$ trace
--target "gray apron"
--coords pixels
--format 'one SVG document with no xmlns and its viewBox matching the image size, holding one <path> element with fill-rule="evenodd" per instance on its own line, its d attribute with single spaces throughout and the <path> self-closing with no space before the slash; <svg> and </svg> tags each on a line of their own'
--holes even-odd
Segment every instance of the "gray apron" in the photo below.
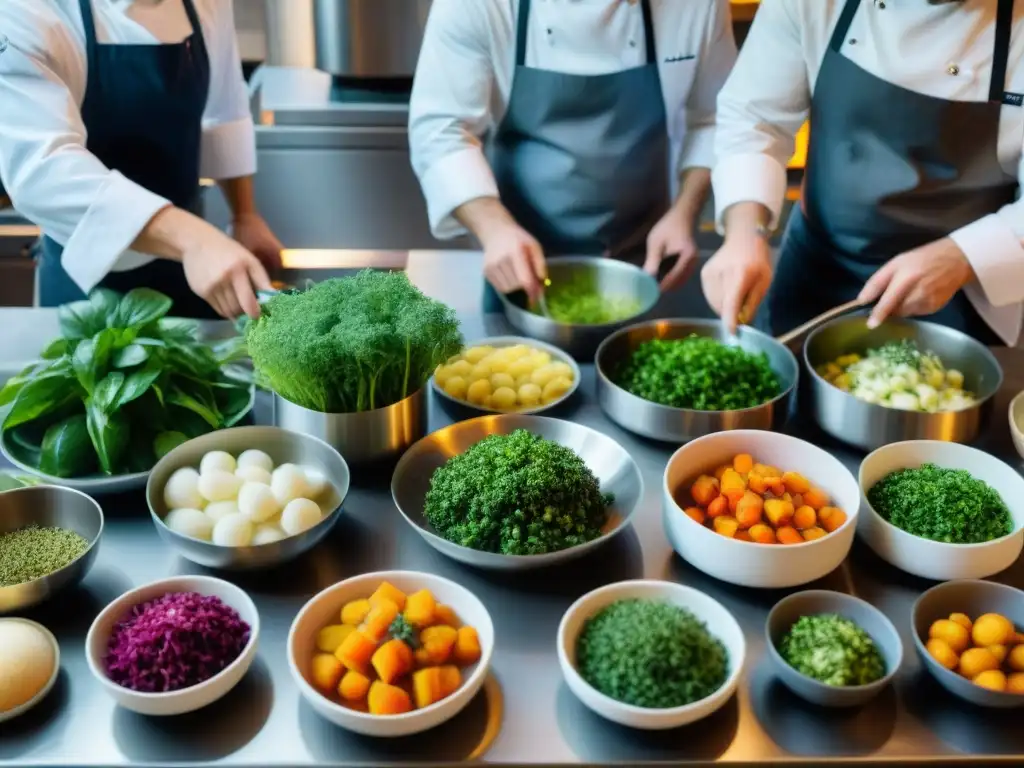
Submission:
<svg viewBox="0 0 1024 768">
<path fill-rule="evenodd" d="M 785 233 L 763 323 L 774 334 L 784 333 L 830 308 L 855 298 L 875 271 L 893 257 L 949 235 L 953 231 L 993 212 L 1016 199 L 1018 180 L 1005 172 L 998 160 L 999 120 L 1004 103 L 1020 106 L 1019 96 L 1004 93 L 1014 0 L 999 0 L 989 98 L 986 102 L 952 101 L 917 93 L 870 74 L 839 52 L 861 0 L 847 0 L 831 39 L 814 88 L 810 118 L 811 131 L 801 211 L 794 210 Z M 961 330 L 990 345 L 1003 344 L 961 291 L 938 313 L 922 318 Z"/>
<path fill-rule="evenodd" d="M 569 74 L 527 67 L 525 63 L 531 1 L 520 0 L 517 19 L 516 66 L 507 112 L 493 136 L 489 154 L 502 202 L 521 226 L 538 240 L 547 255 L 586 254 L 626 257 L 643 252 L 647 235 L 671 205 L 670 176 L 670 145 L 649 0 L 642 0 L 647 63 L 625 71 L 594 75 Z M 501 305 L 496 292 L 486 283 L 484 311 L 500 311 Z"/>
</svg>

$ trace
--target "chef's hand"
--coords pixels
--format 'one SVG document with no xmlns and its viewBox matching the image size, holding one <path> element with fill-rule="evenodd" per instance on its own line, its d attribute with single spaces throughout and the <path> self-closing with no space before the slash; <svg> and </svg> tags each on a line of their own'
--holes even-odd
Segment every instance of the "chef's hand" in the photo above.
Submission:
<svg viewBox="0 0 1024 768">
<path fill-rule="evenodd" d="M 968 283 L 976 278 L 968 259 L 952 239 L 944 238 L 895 257 L 882 266 L 868 281 L 858 298 L 866 303 L 876 302 L 868 321 L 868 328 L 875 328 L 892 316 L 908 316 L 927 315 L 939 311 Z"/>
<path fill-rule="evenodd" d="M 765 237 L 752 233 L 738 233 L 727 237 L 723 245 L 704 266 L 701 273 L 703 291 L 710 306 L 722 319 L 731 333 L 735 333 L 737 325 L 750 322 L 769 289 L 772 280 L 771 249 Z"/>
<path fill-rule="evenodd" d="M 484 275 L 496 290 L 502 293 L 509 293 L 519 289 L 524 290 L 532 303 L 539 297 L 547 272 L 543 251 L 537 240 L 517 224 L 511 221 L 488 231 L 482 239 L 484 250 Z"/>
<path fill-rule="evenodd" d="M 282 255 L 283 245 L 273 233 L 261 215 L 254 213 L 246 213 L 235 217 L 231 227 L 231 231 L 234 238 L 263 264 L 267 271 L 273 274 L 282 268 Z"/>
<path fill-rule="evenodd" d="M 671 269 L 661 281 L 660 287 L 663 292 L 677 288 L 687 281 L 696 263 L 697 247 L 693 234 L 694 220 L 687 207 L 677 203 L 673 205 L 651 231 L 647 239 L 647 251 L 643 270 L 656 278 L 663 258 L 678 254 L 678 259 Z"/>
<path fill-rule="evenodd" d="M 259 316 L 261 310 L 254 290 L 272 290 L 271 281 L 262 263 L 247 249 L 215 228 L 211 227 L 184 251 L 182 258 L 185 274 L 191 290 L 206 301 L 223 317 L 233 319 L 244 313 L 254 319 Z"/>
</svg>

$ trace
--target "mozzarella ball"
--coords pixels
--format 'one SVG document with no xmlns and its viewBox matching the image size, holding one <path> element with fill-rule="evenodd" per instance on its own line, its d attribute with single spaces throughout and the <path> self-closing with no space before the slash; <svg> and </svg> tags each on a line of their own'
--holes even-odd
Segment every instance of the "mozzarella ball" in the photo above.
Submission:
<svg viewBox="0 0 1024 768">
<path fill-rule="evenodd" d="M 271 523 L 259 525 L 254 532 L 251 543 L 252 546 L 257 546 L 274 543 L 282 540 L 287 537 L 277 524 Z"/>
<path fill-rule="evenodd" d="M 169 478 L 164 489 L 164 502 L 169 509 L 184 508 L 200 509 L 205 506 L 205 500 L 200 493 L 198 488 L 200 476 L 196 470 L 190 467 L 177 469 Z"/>
<path fill-rule="evenodd" d="M 305 474 L 307 485 L 307 494 L 308 498 L 315 499 L 324 493 L 329 484 L 326 475 L 316 467 L 303 465 L 301 468 Z"/>
<path fill-rule="evenodd" d="M 320 508 L 316 503 L 305 498 L 295 498 L 285 506 L 281 516 L 281 527 L 288 536 L 295 536 L 315 526 L 322 518 L 322 513 Z"/>
<path fill-rule="evenodd" d="M 254 528 L 252 521 L 244 514 L 234 514 L 222 518 L 214 525 L 212 537 L 214 544 L 227 547 L 242 547 L 249 546 L 253 538 Z"/>
<path fill-rule="evenodd" d="M 227 501 L 214 502 L 207 505 L 204 510 L 204 514 L 210 519 L 214 526 L 221 518 L 231 515 L 239 513 L 239 508 L 236 500 L 229 500 Z"/>
<path fill-rule="evenodd" d="M 269 473 L 273 471 L 274 467 L 273 461 L 269 455 L 262 451 L 257 449 L 248 449 L 240 454 L 236 465 L 240 468 L 247 467 L 257 467 L 264 470 Z"/>
<path fill-rule="evenodd" d="M 233 456 L 227 452 L 221 451 L 210 451 L 202 457 L 199 470 L 201 475 L 210 473 L 214 470 L 219 470 L 230 473 L 234 473 L 237 465 Z"/>
<path fill-rule="evenodd" d="M 212 470 L 199 476 L 198 491 L 206 500 L 213 502 L 232 500 L 236 498 L 242 483 L 242 479 L 231 473 L 221 470 Z"/>
<path fill-rule="evenodd" d="M 275 469 L 272 475 L 271 489 L 279 504 L 283 507 L 293 500 L 305 496 L 307 489 L 307 484 L 305 474 L 302 469 L 294 464 L 287 463 L 282 465 Z"/>
<path fill-rule="evenodd" d="M 261 483 L 268 486 L 271 484 L 271 472 L 261 467 L 252 465 L 241 466 L 235 471 L 235 475 L 243 480 L 243 482 L 250 482 Z"/>
<path fill-rule="evenodd" d="M 213 521 L 203 512 L 194 508 L 178 508 L 172 510 L 163 520 L 169 529 L 181 535 L 191 538 L 206 541 L 210 540 L 213 528 Z"/>
<path fill-rule="evenodd" d="M 248 517 L 255 523 L 262 523 L 276 516 L 282 508 L 270 487 L 264 484 L 247 482 L 242 485 L 238 495 L 238 508 L 240 512 Z"/>
</svg>

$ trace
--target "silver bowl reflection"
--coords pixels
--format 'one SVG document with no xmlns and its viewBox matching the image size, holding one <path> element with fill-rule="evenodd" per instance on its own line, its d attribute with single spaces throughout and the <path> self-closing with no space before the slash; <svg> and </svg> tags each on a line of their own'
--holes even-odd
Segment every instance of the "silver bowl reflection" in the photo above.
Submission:
<svg viewBox="0 0 1024 768">
<path fill-rule="evenodd" d="M 636 301 L 639 310 L 633 315 L 613 323 L 589 325 L 564 324 L 531 311 L 526 305 L 526 296 L 521 291 L 510 295 L 500 294 L 506 317 L 511 325 L 525 335 L 556 346 L 578 359 L 589 358 L 608 335 L 650 311 L 659 300 L 660 290 L 656 279 L 631 263 L 604 257 L 569 256 L 549 259 L 547 263 L 548 276 L 553 285 L 583 276 L 594 281 L 595 288 L 601 295 L 611 299 Z"/>
<path fill-rule="evenodd" d="M 307 409 L 274 393 L 274 422 L 278 427 L 293 432 L 311 436 L 323 441 L 340 452 L 346 461 L 354 465 L 366 465 L 395 459 L 427 433 L 427 409 L 426 386 L 404 399 L 389 406 L 373 410 L 354 413 L 326 413 Z"/>
<path fill-rule="evenodd" d="M 487 416 L 457 423 L 433 433 L 415 444 L 400 460 L 393 475 L 391 487 L 393 499 L 405 519 L 427 543 L 443 554 L 465 564 L 485 569 L 511 571 L 544 567 L 580 557 L 605 543 L 625 529 L 643 496 L 643 481 L 637 464 L 624 448 L 606 435 L 576 423 L 540 416 L 508 414 L 496 416 Z M 602 492 L 614 494 L 614 501 L 602 537 L 561 551 L 538 555 L 507 555 L 476 550 L 453 543 L 436 534 L 424 516 L 424 500 L 434 472 L 454 456 L 461 454 L 487 436 L 497 434 L 505 435 L 521 428 L 570 448 L 579 455 L 598 479 Z"/>
<path fill-rule="evenodd" d="M 205 435 L 182 444 L 163 457 L 152 470 L 146 489 L 147 502 L 159 536 L 186 559 L 206 567 L 227 570 L 246 570 L 270 568 L 298 557 L 313 547 L 325 537 L 340 517 L 350 484 L 349 468 L 337 451 L 322 441 L 309 436 L 267 426 L 253 426 L 223 430 Z M 268 454 L 276 466 L 287 462 L 318 468 L 330 482 L 330 488 L 317 501 L 324 514 L 323 519 L 315 526 L 300 534 L 273 543 L 246 547 L 226 547 L 182 535 L 168 528 L 162 520 L 169 511 L 163 499 L 164 486 L 175 470 L 185 467 L 198 468 L 202 458 L 208 451 L 221 450 L 236 456 L 247 449 L 258 449 Z"/>
<path fill-rule="evenodd" d="M 0 534 L 10 533 L 30 526 L 63 528 L 79 534 L 89 543 L 86 551 L 70 564 L 44 577 L 12 586 L 0 587 L 0 614 L 23 611 L 53 597 L 61 591 L 78 583 L 85 577 L 95 560 L 104 524 L 102 509 L 96 501 L 84 493 L 68 488 L 41 485 L 14 489 L 0 493 Z"/>
<path fill-rule="evenodd" d="M 719 320 L 672 319 L 651 321 L 630 326 L 611 335 L 599 347 L 595 360 L 597 395 L 600 406 L 612 421 L 629 431 L 652 439 L 680 444 L 692 439 L 723 430 L 748 429 L 778 430 L 784 425 L 788 416 L 791 396 L 798 380 L 799 366 L 793 353 L 781 342 L 748 326 L 739 328 L 735 337 L 729 335 Z M 766 353 L 770 365 L 780 381 L 780 394 L 766 403 L 750 408 L 728 411 L 703 411 L 680 408 L 659 404 L 632 394 L 614 382 L 617 370 L 635 349 L 645 342 L 657 339 L 670 340 L 683 339 L 695 335 L 712 338 L 724 344 L 736 345 L 751 353 Z"/>
<path fill-rule="evenodd" d="M 867 329 L 865 312 L 828 322 L 809 335 L 804 350 L 804 359 L 809 372 L 808 394 L 810 410 L 819 426 L 830 435 L 844 442 L 870 451 L 891 443 L 913 440 L 938 440 L 968 444 L 976 438 L 991 416 L 995 395 L 1002 385 L 1003 377 L 1001 366 L 988 348 L 964 333 L 938 324 L 908 319 L 890 319 L 874 330 Z M 817 367 L 850 353 L 863 354 L 886 343 L 911 338 L 924 350 L 936 353 L 947 368 L 956 368 L 964 374 L 964 389 L 976 395 L 976 405 L 962 410 L 932 413 L 899 410 L 866 402 L 832 385 L 816 372 Z"/>
</svg>

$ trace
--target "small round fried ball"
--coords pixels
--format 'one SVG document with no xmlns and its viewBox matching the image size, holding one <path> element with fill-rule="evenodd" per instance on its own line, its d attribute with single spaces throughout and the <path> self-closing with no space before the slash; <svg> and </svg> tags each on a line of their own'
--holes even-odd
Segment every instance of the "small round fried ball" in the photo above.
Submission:
<svg viewBox="0 0 1024 768">
<path fill-rule="evenodd" d="M 472 347 L 464 351 L 463 356 L 465 360 L 474 365 L 478 363 L 493 352 L 494 352 L 494 348 L 487 345 L 482 345 L 480 346 Z"/>
<path fill-rule="evenodd" d="M 947 669 L 952 670 L 956 668 L 959 662 L 959 659 L 956 653 L 945 640 L 938 638 L 932 638 L 927 641 L 926 647 L 930 655 L 941 665 Z"/>
<path fill-rule="evenodd" d="M 1000 666 L 998 661 L 988 648 L 976 647 L 967 650 L 960 656 L 959 671 L 965 677 L 972 680 L 984 671 L 997 670 Z"/>
<path fill-rule="evenodd" d="M 506 411 L 515 409 L 517 404 L 517 395 L 515 390 L 510 387 L 499 387 L 492 393 L 490 401 L 491 407 L 496 410 Z"/>
<path fill-rule="evenodd" d="M 490 382 L 487 378 L 481 378 L 472 382 L 469 386 L 467 390 L 466 396 L 469 402 L 479 405 L 484 405 L 492 392 L 492 388 Z"/>
<path fill-rule="evenodd" d="M 460 359 L 449 365 L 449 369 L 452 377 L 456 376 L 464 378 L 468 376 L 473 367 L 472 364 L 465 360 Z"/>
<path fill-rule="evenodd" d="M 1024 672 L 1024 645 L 1016 645 L 1010 649 L 1007 660 L 1010 668 L 1017 672 Z"/>
<path fill-rule="evenodd" d="M 972 679 L 974 684 L 987 689 L 1000 692 L 1005 691 L 1007 684 L 1007 679 L 1004 673 L 997 669 L 982 672 Z"/>
<path fill-rule="evenodd" d="M 947 642 L 954 652 L 961 653 L 966 650 L 970 642 L 970 637 L 968 631 L 961 625 L 949 619 L 942 619 L 934 622 L 931 626 L 929 632 L 929 638 L 935 638 L 942 639 Z"/>
<path fill-rule="evenodd" d="M 1007 678 L 1006 691 L 1009 693 L 1024 694 L 1024 673 L 1017 672 L 1010 674 Z"/>
<path fill-rule="evenodd" d="M 571 387 L 571 383 L 569 379 L 563 376 L 557 376 L 552 379 L 543 387 L 542 394 L 542 398 L 545 403 L 554 401 L 562 397 L 567 394 Z"/>
<path fill-rule="evenodd" d="M 491 386 L 495 391 L 503 387 L 511 388 L 515 388 L 515 380 L 511 375 L 505 372 L 496 372 L 491 375 L 490 380 Z"/>
<path fill-rule="evenodd" d="M 533 383 L 529 383 L 521 386 L 518 390 L 518 399 L 520 404 L 525 407 L 533 407 L 540 403 L 542 395 L 542 391 L 540 387 Z"/>
<path fill-rule="evenodd" d="M 468 385 L 465 379 L 459 375 L 454 375 L 447 380 L 443 390 L 449 395 L 455 399 L 464 400 L 466 397 Z"/>
<path fill-rule="evenodd" d="M 1006 645 L 998 645 L 987 646 L 989 650 L 1001 665 L 1007 657 L 1008 651 Z"/>
<path fill-rule="evenodd" d="M 981 616 L 974 622 L 971 635 L 976 646 L 986 646 L 1011 643 L 1016 634 L 1013 624 L 1006 617 L 993 613 L 989 613 Z"/>
<path fill-rule="evenodd" d="M 969 633 L 972 630 L 973 624 L 970 618 L 965 613 L 951 613 L 948 619 L 962 625 Z"/>
</svg>

